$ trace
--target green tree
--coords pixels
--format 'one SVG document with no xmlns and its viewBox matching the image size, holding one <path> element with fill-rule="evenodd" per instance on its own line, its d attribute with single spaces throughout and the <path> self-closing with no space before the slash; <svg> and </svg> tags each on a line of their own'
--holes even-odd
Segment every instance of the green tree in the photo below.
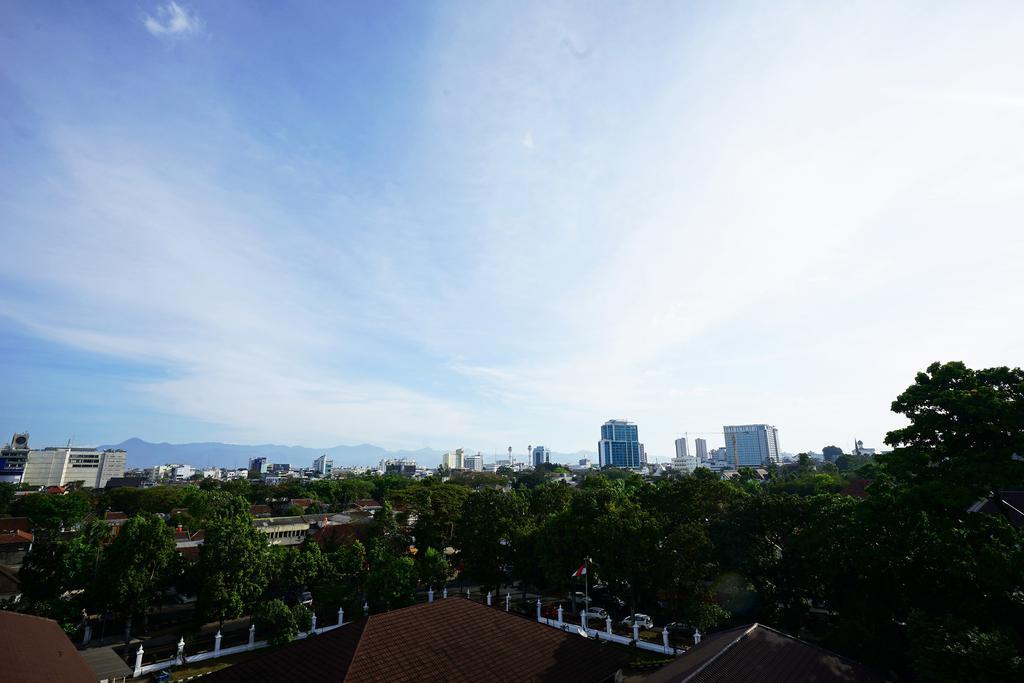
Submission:
<svg viewBox="0 0 1024 683">
<path fill-rule="evenodd" d="M 400 608 L 414 603 L 417 580 L 416 566 L 412 558 L 405 556 L 395 556 L 379 539 L 372 542 L 369 558 L 369 570 L 366 577 L 365 585 L 367 598 L 372 610 L 376 612 Z"/>
<path fill-rule="evenodd" d="M 74 491 L 62 495 L 41 493 L 24 496 L 16 500 L 10 507 L 12 515 L 28 517 L 33 525 L 34 532 L 38 535 L 54 535 L 63 530 L 68 529 L 82 521 L 91 508 L 89 495 L 81 491 Z"/>
<path fill-rule="evenodd" d="M 119 534 L 103 553 L 102 570 L 99 576 L 101 594 L 105 603 L 121 614 L 125 620 L 125 643 L 129 642 L 133 617 L 138 614 L 145 614 L 153 603 L 158 601 L 162 588 L 169 583 L 168 571 L 175 555 L 175 545 L 171 531 L 160 518 L 147 514 L 140 514 L 130 519 L 122 526 Z"/>
<path fill-rule="evenodd" d="M 299 631 L 294 612 L 285 603 L 277 599 L 275 599 L 260 603 L 252 614 L 257 636 L 266 639 L 271 645 L 283 645 L 294 639 Z"/>
<path fill-rule="evenodd" d="M 417 563 L 419 582 L 435 589 L 439 589 L 446 584 L 450 576 L 450 566 L 443 553 L 434 548 L 428 548 L 420 553 Z"/>
<path fill-rule="evenodd" d="M 484 590 L 495 589 L 509 579 L 509 569 L 514 557 L 514 543 L 519 531 L 526 523 L 528 506 L 524 497 L 517 491 L 508 492 L 494 489 L 485 489 L 469 494 L 465 502 L 460 522 L 455 534 L 456 542 L 467 572 L 481 583 Z"/>
<path fill-rule="evenodd" d="M 269 581 L 268 544 L 265 534 L 254 527 L 247 513 L 222 517 L 213 517 L 206 525 L 204 543 L 201 547 L 198 565 L 199 587 L 197 609 L 203 619 L 221 621 L 238 617 L 250 611 L 262 595 Z"/>
</svg>

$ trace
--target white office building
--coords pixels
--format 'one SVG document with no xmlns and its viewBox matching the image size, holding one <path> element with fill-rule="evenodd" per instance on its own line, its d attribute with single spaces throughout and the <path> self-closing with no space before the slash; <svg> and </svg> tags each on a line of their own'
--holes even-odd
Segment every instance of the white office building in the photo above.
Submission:
<svg viewBox="0 0 1024 683">
<path fill-rule="evenodd" d="M 478 452 L 476 455 L 465 455 L 463 461 L 464 469 L 471 471 L 478 471 L 482 472 L 484 468 L 482 454 Z"/>
<path fill-rule="evenodd" d="M 322 477 L 331 477 L 333 470 L 333 460 L 328 458 L 325 453 L 313 461 L 313 468 L 316 473 Z"/>
<path fill-rule="evenodd" d="M 22 483 L 39 486 L 61 486 L 74 482 L 82 482 L 83 487 L 94 488 L 104 488 L 111 477 L 123 477 L 127 458 L 126 451 L 119 449 L 98 450 L 94 448 L 56 447 L 49 447 L 41 450 L 30 450 L 24 469 Z"/>
<path fill-rule="evenodd" d="M 442 456 L 442 466 L 452 470 L 460 470 L 465 469 L 465 462 L 464 464 L 465 454 L 463 448 L 458 448 L 453 451 L 449 451 Z"/>
</svg>

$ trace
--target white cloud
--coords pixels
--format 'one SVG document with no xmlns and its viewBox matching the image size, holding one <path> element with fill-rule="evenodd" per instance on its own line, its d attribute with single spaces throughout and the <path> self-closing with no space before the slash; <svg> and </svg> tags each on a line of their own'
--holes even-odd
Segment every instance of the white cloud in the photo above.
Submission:
<svg viewBox="0 0 1024 683">
<path fill-rule="evenodd" d="M 533 136 L 532 132 L 528 131 L 523 135 L 521 142 L 522 146 L 528 149 L 534 149 L 535 145 Z"/>
<path fill-rule="evenodd" d="M 181 37 L 200 32 L 203 26 L 202 21 L 196 13 L 188 8 L 180 5 L 172 0 L 165 5 L 157 8 L 155 18 L 147 14 L 144 19 L 144 25 L 151 34 L 158 37 Z"/>
</svg>

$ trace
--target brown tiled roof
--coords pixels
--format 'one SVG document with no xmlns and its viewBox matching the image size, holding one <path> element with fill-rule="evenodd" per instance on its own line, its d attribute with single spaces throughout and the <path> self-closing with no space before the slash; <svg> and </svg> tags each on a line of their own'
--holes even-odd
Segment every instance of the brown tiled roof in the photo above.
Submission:
<svg viewBox="0 0 1024 683">
<path fill-rule="evenodd" d="M 333 524 L 320 528 L 312 535 L 323 550 L 331 550 L 337 547 L 350 544 L 356 540 L 367 542 L 368 526 L 364 524 L 350 524 Z"/>
<path fill-rule="evenodd" d="M 6 531 L 11 532 L 18 530 L 27 532 L 31 531 L 31 526 L 28 517 L 10 517 L 8 518 L 0 518 L 0 532 Z"/>
<path fill-rule="evenodd" d="M 12 533 L 0 533 L 0 544 L 7 544 L 30 543 L 32 542 L 34 538 L 32 534 L 19 530 Z"/>
<path fill-rule="evenodd" d="M 97 679 L 68 637 L 55 621 L 38 617 L 0 610 L 0 672 L 5 681 L 17 681 L 21 683 L 39 683 L 57 681 L 64 683 L 94 683 Z"/>
<path fill-rule="evenodd" d="M 126 513 L 117 511 L 107 511 L 104 515 L 104 521 L 123 521 L 128 519 L 128 515 Z"/>
<path fill-rule="evenodd" d="M 310 506 L 314 501 L 309 498 L 294 498 L 290 500 L 290 504 L 304 508 Z"/>
<path fill-rule="evenodd" d="M 491 607 L 459 598 L 448 598 L 375 615 L 321 635 L 300 641 L 280 650 L 225 668 L 203 678 L 209 683 L 230 683 L 236 681 L 302 681 L 306 683 L 355 683 L 441 681 L 475 683 L 490 681 L 557 681 L 592 682 L 611 681 L 629 657 L 628 652 Z"/>
<path fill-rule="evenodd" d="M 361 508 L 377 508 L 382 507 L 380 503 L 373 499 L 361 499 L 353 502 L 352 505 Z"/>
<path fill-rule="evenodd" d="M 250 513 L 252 516 L 265 515 L 269 516 L 272 515 L 272 510 L 269 505 L 261 504 L 253 504 L 250 508 Z"/>
<path fill-rule="evenodd" d="M 647 678 L 646 683 L 696 683 L 782 681 L 812 681 L 820 683 L 866 682 L 870 683 L 890 680 L 865 666 L 824 649 L 758 623 L 754 623 L 709 635 L 701 643 Z"/>
</svg>

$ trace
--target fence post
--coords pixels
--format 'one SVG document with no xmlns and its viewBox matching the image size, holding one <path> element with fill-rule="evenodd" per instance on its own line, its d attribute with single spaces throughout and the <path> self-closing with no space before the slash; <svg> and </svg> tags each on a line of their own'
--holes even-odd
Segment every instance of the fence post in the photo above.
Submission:
<svg viewBox="0 0 1024 683">
<path fill-rule="evenodd" d="M 338 607 L 338 627 L 345 623 L 345 607 Z"/>
<path fill-rule="evenodd" d="M 92 632 L 91 625 L 87 621 L 84 627 L 83 641 L 83 645 L 88 645 L 91 640 Z"/>
<path fill-rule="evenodd" d="M 633 628 L 633 637 L 635 642 L 639 642 L 639 625 L 634 619 Z"/>
<path fill-rule="evenodd" d="M 220 653 L 221 647 L 222 635 L 220 630 L 218 630 L 215 636 L 214 649 L 214 657 L 218 657 Z"/>
<path fill-rule="evenodd" d="M 585 609 L 581 614 L 581 625 L 586 632 L 588 629 L 588 615 Z"/>
<path fill-rule="evenodd" d="M 140 644 L 136 654 L 135 666 L 134 671 L 134 677 L 141 677 L 142 673 L 142 663 L 144 651 L 143 646 Z"/>
<path fill-rule="evenodd" d="M 540 598 L 538 596 L 536 603 L 537 616 L 537 620 L 540 621 L 542 620 L 541 609 L 542 609 L 541 602 Z"/>
<path fill-rule="evenodd" d="M 487 606 L 492 606 L 492 592 L 488 590 L 486 597 L 486 602 Z"/>
<path fill-rule="evenodd" d="M 314 611 L 311 616 L 311 625 L 310 632 L 315 635 L 316 633 L 317 616 Z"/>
<path fill-rule="evenodd" d="M 444 586 L 442 596 L 445 600 L 448 596 L 447 586 Z"/>
<path fill-rule="evenodd" d="M 364 611 L 364 615 L 368 615 L 369 611 L 369 608 L 368 601 L 364 601 L 363 609 Z"/>
<path fill-rule="evenodd" d="M 181 637 L 177 645 L 176 662 L 178 665 L 182 665 L 184 662 L 184 651 L 185 643 L 183 637 Z"/>
<path fill-rule="evenodd" d="M 559 627 L 561 627 L 563 623 L 563 609 L 561 605 L 559 605 L 557 611 L 557 622 Z"/>
<path fill-rule="evenodd" d="M 666 626 L 665 626 L 662 633 L 663 639 L 663 644 L 665 653 L 667 654 L 671 652 L 669 645 L 669 633 Z"/>
<path fill-rule="evenodd" d="M 249 630 L 248 649 L 250 650 L 254 649 L 255 637 L 255 624 L 251 624 Z"/>
<path fill-rule="evenodd" d="M 610 616 L 609 615 L 606 619 L 606 631 L 609 638 L 612 634 L 612 620 Z"/>
<path fill-rule="evenodd" d="M 505 611 L 508 612 L 510 611 L 510 593 L 506 593 L 505 606 Z"/>
<path fill-rule="evenodd" d="M 428 603 L 432 603 L 434 598 L 433 588 L 429 588 L 428 591 Z"/>
</svg>

